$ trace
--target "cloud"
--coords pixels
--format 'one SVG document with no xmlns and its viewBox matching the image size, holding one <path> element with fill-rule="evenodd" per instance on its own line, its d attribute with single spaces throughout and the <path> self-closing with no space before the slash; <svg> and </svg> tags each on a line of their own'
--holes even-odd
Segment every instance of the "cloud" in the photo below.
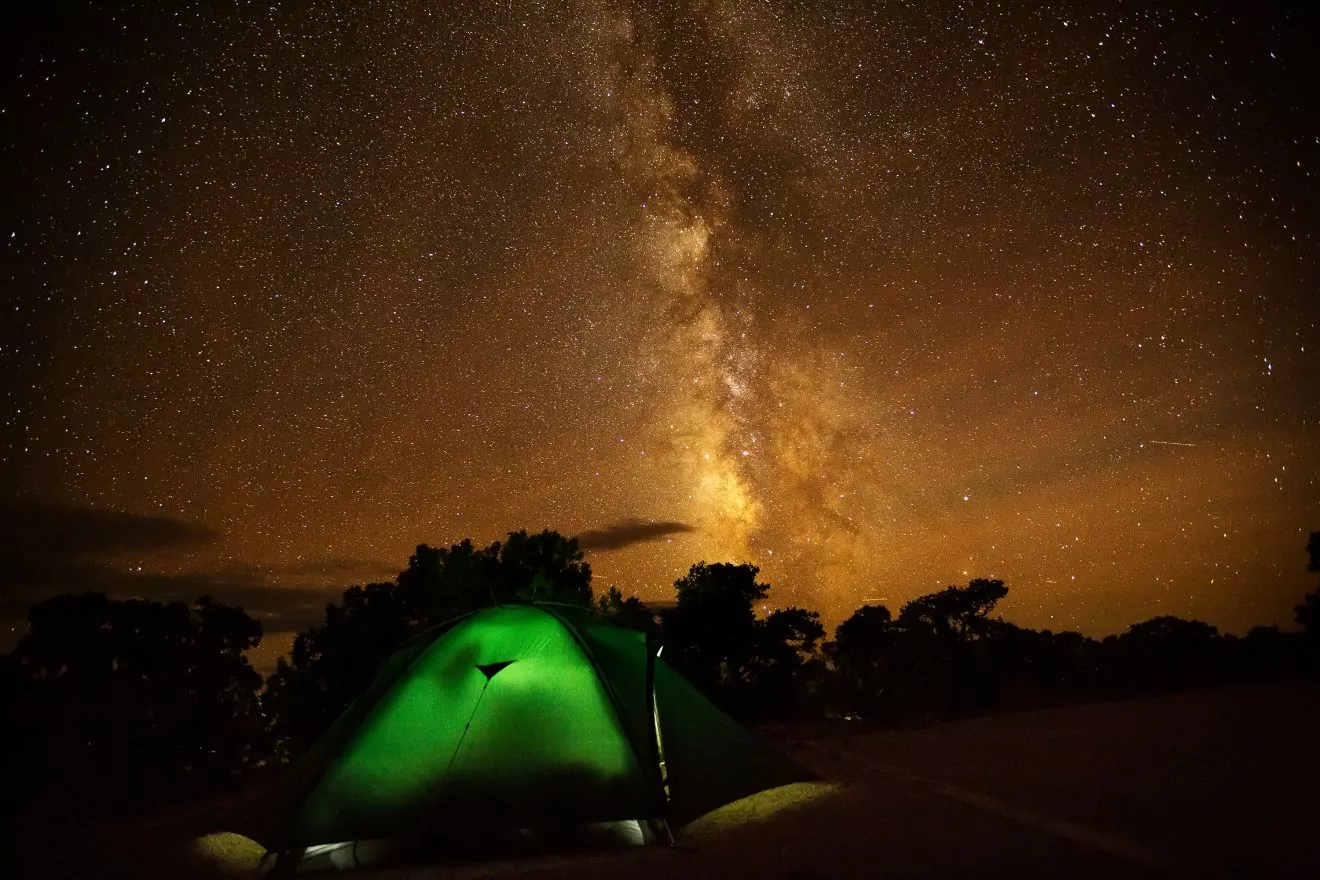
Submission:
<svg viewBox="0 0 1320 880">
<path fill-rule="evenodd" d="M 249 563 L 174 572 L 152 570 L 159 562 L 183 552 L 207 548 L 220 540 L 221 534 L 208 526 L 177 518 L 27 501 L 0 504 L 0 619 L 17 626 L 32 604 L 59 593 L 103 592 L 115 597 L 192 602 L 204 594 L 243 608 L 261 621 L 267 633 L 294 632 L 321 621 L 325 604 L 338 600 L 347 584 L 391 579 L 399 568 L 378 561 L 335 557 L 308 559 L 287 566 Z"/>
<path fill-rule="evenodd" d="M 684 523 L 673 521 L 653 521 L 634 518 L 628 518 L 601 528 L 584 531 L 577 536 L 580 548 L 585 551 L 604 551 L 617 550 L 635 544 L 657 540 L 669 535 L 695 531 L 694 527 Z"/>
<path fill-rule="evenodd" d="M 246 576 L 222 569 L 170 574 L 135 572 L 119 573 L 109 588 L 99 588 L 112 595 L 145 598 L 164 602 L 179 601 L 191 603 L 205 594 L 227 604 L 239 606 L 262 622 L 265 632 L 295 632 L 321 622 L 325 604 L 339 601 L 346 584 L 328 584 L 324 586 L 286 586 L 259 572 Z"/>
<path fill-rule="evenodd" d="M 70 568 L 76 568 L 90 561 L 122 560 L 126 557 L 153 555 L 163 552 L 204 546 L 218 541 L 219 533 L 205 525 L 170 517 L 135 514 L 118 511 L 51 504 L 34 501 L 0 502 L 0 587 L 17 581 L 28 582 L 57 579 Z"/>
<path fill-rule="evenodd" d="M 226 604 L 239 606 L 261 622 L 266 633 L 296 632 L 321 622 L 325 605 L 339 600 L 347 584 L 340 583 L 323 586 L 286 586 L 262 576 L 246 577 L 228 570 L 168 573 L 125 571 L 104 564 L 85 563 L 59 569 L 59 575 L 41 583 L 6 581 L 0 597 L 0 621 L 19 628 L 33 604 L 62 593 L 101 592 L 116 598 L 138 598 L 164 602 L 182 601 L 190 604 L 202 596 L 210 596 Z M 0 651 L 9 649 L 10 645 L 0 643 Z"/>
</svg>

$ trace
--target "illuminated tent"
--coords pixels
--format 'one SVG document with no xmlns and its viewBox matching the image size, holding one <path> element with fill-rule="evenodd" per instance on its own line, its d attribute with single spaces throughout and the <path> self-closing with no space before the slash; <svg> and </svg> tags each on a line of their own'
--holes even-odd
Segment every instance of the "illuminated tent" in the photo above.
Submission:
<svg viewBox="0 0 1320 880">
<path fill-rule="evenodd" d="M 718 806 L 765 789 L 812 778 L 810 774 L 762 744 L 706 700 L 662 660 L 644 634 L 607 624 L 578 609 L 543 605 L 494 607 L 462 618 L 407 645 L 388 661 L 371 686 L 291 771 L 253 836 L 271 852 L 297 859 L 343 842 L 409 837 L 461 843 L 466 837 L 498 830 L 556 828 L 639 819 L 634 828 L 679 826 Z"/>
</svg>

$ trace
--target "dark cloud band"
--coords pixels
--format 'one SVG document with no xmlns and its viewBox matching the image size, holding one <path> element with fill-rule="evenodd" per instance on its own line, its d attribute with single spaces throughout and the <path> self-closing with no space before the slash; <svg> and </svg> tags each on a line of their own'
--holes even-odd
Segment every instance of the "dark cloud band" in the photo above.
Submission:
<svg viewBox="0 0 1320 880">
<path fill-rule="evenodd" d="M 0 619 L 14 623 L 23 620 L 32 604 L 59 593 L 103 592 L 114 597 L 190 602 L 206 594 L 225 603 L 241 606 L 261 620 L 267 633 L 296 631 L 320 621 L 326 603 L 337 601 L 348 581 L 360 582 L 391 578 L 395 570 L 378 561 L 337 558 L 308 559 L 288 566 L 246 564 L 167 573 L 127 564 L 138 559 L 146 565 L 180 552 L 210 546 L 222 537 L 218 531 L 202 524 L 171 517 L 25 501 L 0 504 Z"/>
<path fill-rule="evenodd" d="M 635 544 L 657 540 L 671 535 L 695 531 L 694 527 L 684 523 L 675 521 L 652 521 L 629 518 L 598 529 L 584 531 L 577 536 L 580 548 L 585 551 L 602 551 L 617 550 Z"/>
</svg>

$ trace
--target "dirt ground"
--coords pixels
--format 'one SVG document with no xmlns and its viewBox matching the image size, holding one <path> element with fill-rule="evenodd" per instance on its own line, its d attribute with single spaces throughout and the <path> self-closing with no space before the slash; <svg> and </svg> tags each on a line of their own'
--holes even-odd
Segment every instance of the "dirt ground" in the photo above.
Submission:
<svg viewBox="0 0 1320 880">
<path fill-rule="evenodd" d="M 1320 688 L 1312 682 L 1218 690 L 993 717 L 906 731 L 804 736 L 785 731 L 779 744 L 822 777 L 822 782 L 769 792 L 726 807 L 679 831 L 677 845 L 462 865 L 421 865 L 357 871 L 343 875 L 372 880 L 433 880 L 500 876 L 542 880 L 593 880 L 606 877 L 777 878 L 792 880 L 863 877 L 1140 877 L 1145 876 L 1320 877 Z M 237 837 L 191 838 L 199 819 L 161 824 L 99 844 L 86 844 L 66 865 L 82 876 L 167 877 L 254 877 L 255 844 Z"/>
</svg>

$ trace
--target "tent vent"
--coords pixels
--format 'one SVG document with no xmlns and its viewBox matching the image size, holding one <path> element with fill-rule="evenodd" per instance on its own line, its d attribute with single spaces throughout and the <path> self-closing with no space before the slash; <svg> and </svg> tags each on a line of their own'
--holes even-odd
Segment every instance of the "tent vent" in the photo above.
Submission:
<svg viewBox="0 0 1320 880">
<path fill-rule="evenodd" d="M 477 669 L 481 671 L 488 681 L 505 668 L 515 661 L 503 661 L 489 664 L 478 664 Z"/>
</svg>

